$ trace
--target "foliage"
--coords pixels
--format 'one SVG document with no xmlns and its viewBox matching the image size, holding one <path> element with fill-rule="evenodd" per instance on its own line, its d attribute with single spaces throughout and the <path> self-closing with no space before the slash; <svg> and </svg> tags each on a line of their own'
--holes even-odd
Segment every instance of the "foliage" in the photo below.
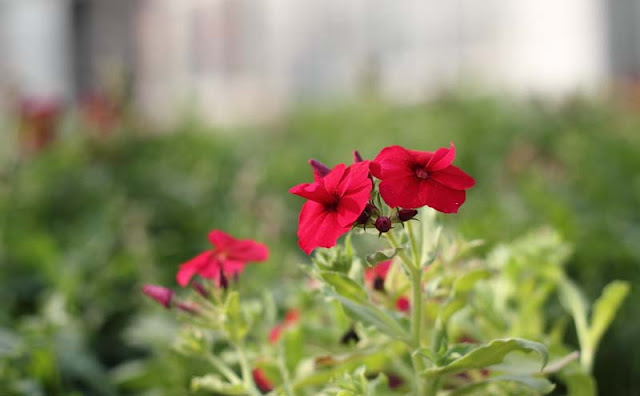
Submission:
<svg viewBox="0 0 640 396">
<path fill-rule="evenodd" d="M 471 190 L 460 217 L 442 219 L 446 226 L 456 226 L 463 236 L 484 239 L 487 244 L 475 248 L 490 264 L 497 256 L 497 242 L 514 240 L 516 236 L 548 223 L 575 247 L 569 256 L 568 245 L 554 248 L 555 261 L 566 262 L 566 273 L 584 289 L 580 301 L 596 301 L 604 286 L 616 278 L 639 282 L 640 184 L 637 171 L 640 161 L 640 124 L 637 114 L 602 104 L 573 100 L 557 106 L 542 102 L 514 103 L 487 98 L 463 99 L 448 97 L 427 105 L 394 107 L 378 102 L 344 106 L 336 110 L 301 110 L 284 122 L 251 131 L 206 131 L 188 122 L 170 134 L 144 134 L 138 131 L 147 127 L 125 125 L 122 130 L 99 140 L 82 135 L 85 130 L 71 126 L 60 139 L 34 156 L 19 159 L 4 145 L 0 176 L 0 389 L 9 381 L 18 386 L 18 394 L 181 393 L 189 385 L 189 374 L 208 372 L 197 362 L 184 358 L 166 346 L 178 325 L 142 299 L 139 287 L 144 282 L 171 284 L 177 265 L 207 247 L 202 237 L 212 226 L 238 235 L 250 235 L 270 245 L 273 259 L 255 267 L 240 280 L 245 291 L 261 298 L 260 290 L 277 279 L 302 279 L 295 263 L 303 257 L 295 253 L 296 199 L 282 193 L 310 174 L 304 165 L 310 153 L 331 164 L 343 161 L 353 147 L 370 159 L 382 145 L 399 144 L 422 149 L 457 142 L 459 164 L 473 170 L 478 185 Z M 577 349 L 581 339 L 597 338 L 602 309 L 594 308 L 589 319 L 576 319 L 590 330 L 573 331 L 566 314 L 589 318 L 588 308 L 556 297 L 556 288 L 537 289 L 536 284 L 519 286 L 531 291 L 530 298 L 516 300 L 524 312 L 505 311 L 510 321 L 505 327 L 518 332 L 490 337 L 515 336 L 537 339 L 541 333 L 561 339 L 563 345 Z M 599 388 L 606 394 L 626 395 L 640 392 L 640 385 L 632 374 L 640 370 L 640 355 L 632 350 L 640 324 L 633 320 L 639 314 L 637 290 L 632 290 L 610 331 L 602 336 L 598 354 L 592 358 Z M 274 290 L 264 314 L 274 324 L 278 312 L 294 303 L 312 307 L 314 302 L 296 295 L 294 287 L 285 284 Z M 564 372 L 559 379 L 569 388 L 591 387 L 574 361 L 575 372 Z M 329 334 L 322 327 L 309 329 L 318 340 L 336 340 L 350 324 L 345 318 L 342 327 Z M 623 292 L 619 285 L 604 293 L 600 301 L 612 301 Z M 470 313 L 457 310 L 456 296 L 447 305 L 454 320 Z M 326 381 L 328 376 L 324 371 L 310 381 Z M 548 368 L 554 366 L 554 346 Z M 522 246 L 546 237 L 536 236 Z M 513 307 L 504 299 L 504 310 Z"/>
</svg>

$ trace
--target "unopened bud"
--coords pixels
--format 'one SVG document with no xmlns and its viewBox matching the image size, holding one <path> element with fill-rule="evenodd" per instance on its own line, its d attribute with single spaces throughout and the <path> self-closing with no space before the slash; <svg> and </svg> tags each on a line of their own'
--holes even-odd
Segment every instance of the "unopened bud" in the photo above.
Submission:
<svg viewBox="0 0 640 396">
<path fill-rule="evenodd" d="M 266 393 L 270 392 L 274 387 L 270 380 L 266 376 L 263 370 L 259 368 L 252 369 L 252 375 L 254 382 L 258 388 L 261 392 Z"/>
<path fill-rule="evenodd" d="M 413 218 L 417 215 L 418 211 L 414 209 L 402 209 L 398 211 L 398 219 L 402 222 L 408 221 L 409 220 Z"/>
<path fill-rule="evenodd" d="M 314 174 L 321 178 L 327 175 L 331 170 L 325 165 L 319 161 L 310 158 L 309 163 L 313 169 Z"/>
<path fill-rule="evenodd" d="M 229 284 L 228 279 L 224 272 L 222 268 L 220 268 L 219 273 L 219 286 L 226 290 L 227 289 L 228 289 Z"/>
<path fill-rule="evenodd" d="M 142 288 L 143 293 L 162 305 L 166 308 L 170 308 L 172 299 L 174 292 L 170 289 L 162 286 L 154 285 L 144 285 Z"/>
<path fill-rule="evenodd" d="M 192 284 L 193 289 L 204 298 L 207 298 L 209 294 L 204 285 L 201 283 L 197 281 L 193 281 Z"/>
<path fill-rule="evenodd" d="M 360 215 L 356 221 L 357 226 L 358 225 L 362 225 L 366 226 L 369 222 L 370 219 L 373 214 L 377 212 L 377 210 L 376 206 L 368 202 Z"/>
<path fill-rule="evenodd" d="M 363 160 L 362 156 L 360 154 L 357 150 L 354 150 L 353 153 L 353 162 L 355 163 L 362 162 Z"/>
<path fill-rule="evenodd" d="M 345 345 L 349 345 L 352 341 L 355 345 L 359 342 L 360 338 L 356 332 L 353 326 L 341 337 L 341 343 Z"/>
<path fill-rule="evenodd" d="M 385 216 L 381 216 L 376 219 L 375 224 L 376 229 L 381 233 L 388 232 L 391 228 L 391 221 L 389 217 Z"/>
<path fill-rule="evenodd" d="M 185 312 L 190 314 L 195 315 L 199 314 L 200 311 L 198 306 L 196 304 L 189 302 L 181 302 L 183 301 L 176 303 L 176 307 L 181 310 Z"/>
</svg>

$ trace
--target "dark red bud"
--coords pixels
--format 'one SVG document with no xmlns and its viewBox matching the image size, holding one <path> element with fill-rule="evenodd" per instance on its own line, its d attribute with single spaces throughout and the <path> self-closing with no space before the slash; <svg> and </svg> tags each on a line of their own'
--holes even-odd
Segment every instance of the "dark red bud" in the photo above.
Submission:
<svg viewBox="0 0 640 396">
<path fill-rule="evenodd" d="M 360 339 L 353 326 L 341 337 L 341 344 L 348 345 L 352 342 L 356 345 L 358 343 Z"/>
<path fill-rule="evenodd" d="M 389 217 L 383 216 L 381 216 L 376 219 L 375 226 L 377 230 L 381 233 L 388 232 L 391 228 L 391 221 Z"/>
<path fill-rule="evenodd" d="M 314 173 L 320 177 L 323 177 L 327 175 L 331 170 L 325 165 L 319 161 L 310 158 L 309 163 L 313 169 Z"/>
<path fill-rule="evenodd" d="M 400 221 L 404 222 L 409 220 L 413 218 L 417 215 L 418 211 L 414 209 L 402 209 L 398 211 L 398 217 Z"/>
<path fill-rule="evenodd" d="M 361 225 L 366 225 L 371 217 L 377 210 L 376 206 L 368 202 L 360 215 L 356 221 L 356 224 Z"/>
<path fill-rule="evenodd" d="M 143 293 L 162 305 L 166 308 L 170 308 L 172 299 L 174 293 L 172 290 L 165 287 L 154 285 L 144 285 L 142 288 Z"/>
<path fill-rule="evenodd" d="M 224 272 L 222 268 L 220 268 L 219 273 L 219 284 L 224 290 L 228 289 L 229 284 L 228 279 Z"/>
<path fill-rule="evenodd" d="M 204 298 L 207 298 L 209 294 L 204 285 L 199 282 L 195 281 L 193 281 L 192 284 L 193 289 Z"/>
<path fill-rule="evenodd" d="M 360 154 L 357 150 L 354 150 L 353 153 L 353 162 L 355 163 L 362 162 L 363 160 L 362 156 Z"/>
</svg>

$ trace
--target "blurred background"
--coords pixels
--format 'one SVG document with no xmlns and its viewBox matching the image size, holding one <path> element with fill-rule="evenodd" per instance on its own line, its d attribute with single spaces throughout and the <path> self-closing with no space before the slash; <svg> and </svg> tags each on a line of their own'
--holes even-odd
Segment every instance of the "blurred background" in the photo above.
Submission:
<svg viewBox="0 0 640 396">
<path fill-rule="evenodd" d="M 312 156 L 330 165 L 348 161 L 354 148 L 370 159 L 385 145 L 398 144 L 417 150 L 433 150 L 454 141 L 459 154 L 455 162 L 478 180 L 459 216 L 443 218 L 470 239 L 483 238 L 491 244 L 514 239 L 532 229 L 549 224 L 575 247 L 568 272 L 584 287 L 591 302 L 610 279 L 627 279 L 635 286 L 640 278 L 640 9 L 634 0 L 491 0 L 485 1 L 379 0 L 0 0 L 0 388 L 27 395 L 183 394 L 191 373 L 202 369 L 167 348 L 178 324 L 139 293 L 142 283 L 158 283 L 174 287 L 176 266 L 207 247 L 206 233 L 214 227 L 269 243 L 273 260 L 246 274 L 247 287 L 260 291 L 261 281 L 300 276 L 296 266 L 305 260 L 296 247 L 296 217 L 300 203 L 286 189 L 311 177 L 306 161 Z M 640 326 L 640 291 L 634 289 L 598 352 L 595 373 L 601 395 L 640 395 L 640 349 L 636 347 Z"/>
</svg>

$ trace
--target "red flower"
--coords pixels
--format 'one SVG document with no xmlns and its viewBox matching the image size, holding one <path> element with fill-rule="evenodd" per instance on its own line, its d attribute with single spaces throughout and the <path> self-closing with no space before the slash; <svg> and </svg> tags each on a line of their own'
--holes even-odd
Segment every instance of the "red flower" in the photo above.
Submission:
<svg viewBox="0 0 640 396">
<path fill-rule="evenodd" d="M 305 183 L 292 187 L 288 192 L 309 199 L 303 206 L 299 216 L 298 243 L 301 249 L 309 255 L 315 247 L 331 247 L 335 245 L 338 238 L 349 230 L 361 214 L 369 200 L 372 184 L 369 178 L 369 161 L 363 161 L 347 167 L 343 164 L 339 164 L 323 177 L 316 177 L 315 183 Z"/>
<path fill-rule="evenodd" d="M 294 309 L 290 309 L 285 315 L 284 321 L 280 323 L 273 327 L 274 328 L 270 331 L 269 338 L 269 342 L 273 344 L 277 342 L 284 331 L 294 325 L 298 322 L 300 316 L 300 312 Z"/>
<path fill-rule="evenodd" d="M 191 260 L 186 262 L 181 265 L 176 277 L 178 283 L 182 286 L 186 286 L 191 278 L 196 274 L 202 277 L 214 280 L 219 283 L 222 277 L 229 277 L 241 273 L 248 261 L 263 261 L 267 259 L 268 255 L 268 250 L 266 246 L 249 239 L 245 240 L 238 240 L 223 232 L 218 230 L 214 230 L 209 233 L 208 238 L 214 249 L 203 252 Z"/>
<path fill-rule="evenodd" d="M 385 202 L 392 207 L 415 208 L 428 206 L 445 213 L 456 213 L 465 200 L 465 190 L 472 187 L 476 181 L 463 171 L 451 164 L 455 157 L 455 148 L 452 142 L 449 149 L 441 148 L 434 152 L 425 152 L 409 150 L 399 146 L 392 146 L 383 149 L 371 163 L 370 168 L 372 174 L 380 180 L 379 191 Z"/>
<path fill-rule="evenodd" d="M 255 383 L 259 390 L 264 393 L 270 392 L 273 388 L 273 384 L 271 382 L 266 376 L 263 370 L 259 368 L 252 369 L 252 376 Z"/>
</svg>

